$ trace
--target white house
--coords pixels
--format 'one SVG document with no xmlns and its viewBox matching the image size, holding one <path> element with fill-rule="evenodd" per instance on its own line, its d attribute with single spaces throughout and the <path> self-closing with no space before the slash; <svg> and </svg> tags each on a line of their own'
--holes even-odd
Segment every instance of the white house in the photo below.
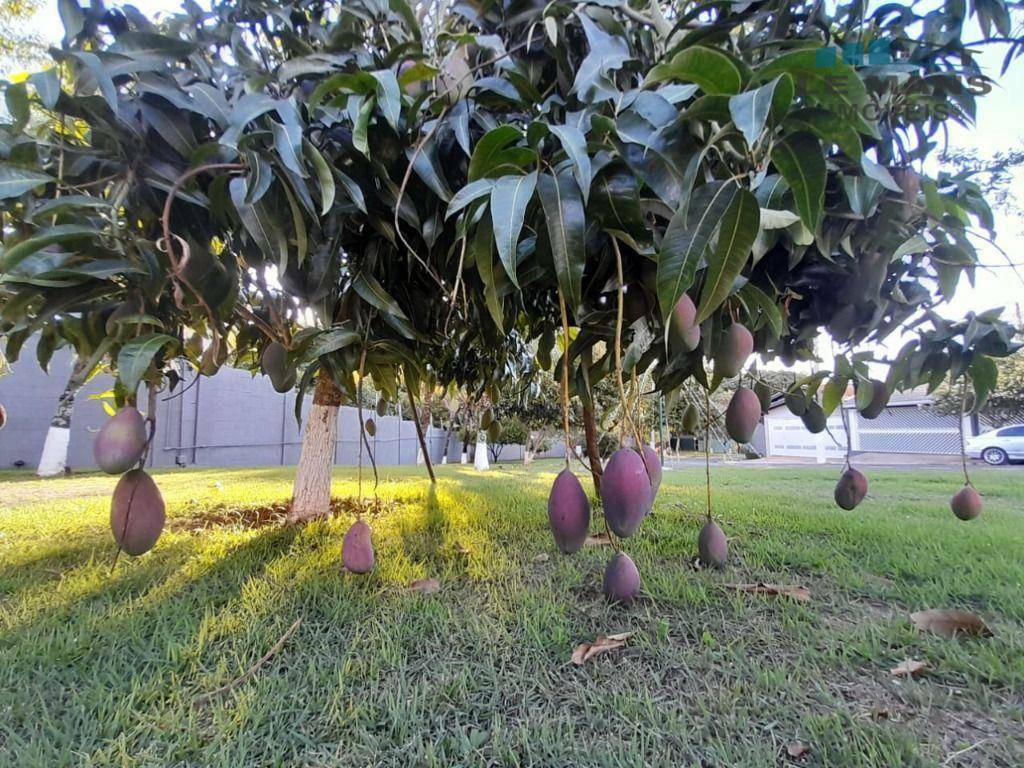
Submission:
<svg viewBox="0 0 1024 768">
<path fill-rule="evenodd" d="M 932 397 L 919 390 L 902 393 L 894 393 L 888 405 L 875 420 L 864 419 L 856 409 L 852 396 L 845 399 L 842 408 L 838 409 L 829 417 L 826 430 L 814 435 L 805 428 L 800 418 L 792 414 L 779 399 L 764 417 L 764 444 L 766 456 L 817 457 L 821 459 L 841 458 L 846 453 L 846 424 L 849 425 L 852 450 L 862 452 L 938 454 L 957 454 L 960 449 L 957 416 L 940 413 L 931 407 Z M 970 436 L 976 433 L 968 416 L 964 421 L 964 435 Z"/>
</svg>

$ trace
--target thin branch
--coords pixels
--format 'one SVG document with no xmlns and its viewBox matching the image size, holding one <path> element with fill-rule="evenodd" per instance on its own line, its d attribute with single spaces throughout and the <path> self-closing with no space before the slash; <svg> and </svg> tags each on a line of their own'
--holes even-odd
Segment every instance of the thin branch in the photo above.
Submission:
<svg viewBox="0 0 1024 768">
<path fill-rule="evenodd" d="M 624 285 L 622 258 L 617 239 L 613 238 L 611 240 L 616 259 L 616 271 L 618 284 L 617 295 L 617 312 L 614 351 L 617 384 L 625 416 L 632 428 L 633 437 L 637 441 L 636 450 L 642 450 L 642 442 L 635 422 L 630 411 L 623 380 L 621 362 L 621 338 L 623 319 Z"/>
<path fill-rule="evenodd" d="M 709 388 L 704 387 L 705 401 L 705 458 L 706 480 L 706 514 L 708 522 L 712 520 L 712 503 L 711 486 L 710 463 L 710 429 L 711 423 L 710 414 L 710 393 Z"/>
<path fill-rule="evenodd" d="M 230 691 L 248 680 L 283 647 L 285 643 L 300 625 L 303 620 L 301 616 L 286 630 L 269 650 L 251 667 L 235 679 L 209 693 L 201 695 L 194 700 L 194 706 L 202 706 L 208 704 L 214 699 Z"/>
<path fill-rule="evenodd" d="M 958 415 L 958 425 L 959 443 L 962 467 L 965 480 L 965 485 L 972 486 L 972 483 L 968 471 L 963 424 L 966 401 L 967 388 L 966 377 L 963 378 L 960 407 Z"/>
<path fill-rule="evenodd" d="M 393 223 L 398 236 L 409 252 L 425 269 L 443 291 L 445 287 L 443 281 L 434 271 L 419 255 L 405 237 L 400 226 L 399 213 L 403 199 L 413 171 L 415 162 L 425 145 L 436 133 L 440 127 L 443 119 L 448 110 L 448 106 L 444 106 L 438 116 L 432 128 L 417 144 L 409 160 L 396 200 Z"/>
<path fill-rule="evenodd" d="M 568 319 L 566 303 L 562 292 L 559 288 L 558 294 L 564 337 L 564 346 L 562 358 L 562 380 L 561 392 L 563 424 L 563 433 L 565 445 L 565 457 L 566 469 L 570 467 L 570 453 L 574 453 L 571 444 L 569 421 L 569 351 L 570 341 Z"/>
<path fill-rule="evenodd" d="M 405 380 L 408 399 L 413 416 L 418 439 L 425 463 L 431 482 L 436 484 L 436 479 L 433 468 L 431 459 L 426 445 L 422 427 L 414 395 L 412 389 L 409 385 L 409 378 L 406 374 Z"/>
<path fill-rule="evenodd" d="M 183 239 L 171 233 L 170 218 L 173 203 L 177 195 L 187 182 L 199 173 L 216 170 L 224 170 L 233 171 L 244 170 L 245 166 L 239 163 L 212 163 L 195 167 L 186 171 L 175 180 L 166 197 L 161 218 L 163 237 L 157 246 L 166 253 L 171 263 L 171 276 L 173 280 L 180 282 L 194 295 L 211 320 L 211 329 L 216 335 L 218 326 L 216 316 L 204 298 L 182 271 L 183 263 L 178 260 L 173 243 L 174 239 L 181 243 L 185 251 L 184 260 L 188 257 L 187 244 Z"/>
</svg>

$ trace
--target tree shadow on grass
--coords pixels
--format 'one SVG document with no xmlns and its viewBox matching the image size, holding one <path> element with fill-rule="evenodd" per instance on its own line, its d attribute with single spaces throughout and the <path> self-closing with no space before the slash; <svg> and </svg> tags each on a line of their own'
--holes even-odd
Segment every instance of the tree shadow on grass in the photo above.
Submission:
<svg viewBox="0 0 1024 768">
<path fill-rule="evenodd" d="M 204 642 L 196 649 L 194 639 L 202 634 L 203 625 L 279 559 L 287 556 L 300 528 L 264 529 L 220 556 L 212 549 L 197 551 L 193 541 L 177 540 L 157 558 L 152 555 L 141 561 L 119 563 L 111 581 L 105 581 L 0 634 L 5 660 L 4 676 L 15 686 L 9 716 L 0 726 L 0 743 L 7 742 L 17 755 L 17 747 L 43 738 L 56 726 L 86 753 L 121 729 L 131 728 L 134 706 L 107 706 L 104 702 L 144 699 L 149 703 L 176 695 L 174 681 L 192 675 L 194 666 L 200 664 Z M 112 710 L 113 722 L 92 723 L 80 720 L 75 713 Z"/>
<path fill-rule="evenodd" d="M 424 498 L 422 514 L 415 516 L 407 513 L 402 516 L 399 528 L 403 551 L 411 560 L 418 561 L 438 562 L 442 561 L 443 544 L 446 527 L 446 517 L 442 506 L 438 499 L 436 484 L 430 483 Z"/>
</svg>

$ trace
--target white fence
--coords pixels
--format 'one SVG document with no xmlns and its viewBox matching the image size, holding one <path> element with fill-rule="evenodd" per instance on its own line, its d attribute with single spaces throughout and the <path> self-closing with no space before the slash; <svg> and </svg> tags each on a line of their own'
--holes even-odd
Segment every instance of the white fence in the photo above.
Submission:
<svg viewBox="0 0 1024 768">
<path fill-rule="evenodd" d="M 922 404 L 890 405 L 874 420 L 863 419 L 852 406 L 844 406 L 851 433 L 851 446 L 854 451 L 867 452 L 941 454 L 955 454 L 959 452 L 959 432 L 956 415 L 942 414 Z M 843 457 L 846 450 L 846 435 L 842 418 L 838 410 L 828 419 L 826 431 L 816 435 L 807 430 L 800 419 L 783 408 L 776 408 L 765 417 L 766 448 L 769 456 L 822 457 L 827 459 Z M 965 435 L 973 434 L 969 419 L 964 420 Z"/>
</svg>

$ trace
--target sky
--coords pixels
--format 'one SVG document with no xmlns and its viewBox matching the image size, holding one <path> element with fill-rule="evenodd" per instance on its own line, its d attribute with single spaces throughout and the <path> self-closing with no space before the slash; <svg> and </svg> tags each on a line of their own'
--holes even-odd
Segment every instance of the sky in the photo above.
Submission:
<svg viewBox="0 0 1024 768">
<path fill-rule="evenodd" d="M 964 128 L 950 122 L 949 141 L 951 148 L 975 149 L 983 156 L 1024 144 L 1024 58 L 1018 59 L 1005 76 L 1000 77 L 999 72 L 1005 51 L 1005 46 L 992 46 L 981 51 L 978 60 L 983 72 L 998 82 L 993 92 L 980 99 L 976 126 Z M 1014 305 L 1024 305 L 1024 266 L 1014 270 L 1006 266 L 1007 259 L 994 247 L 978 240 L 982 264 L 996 265 L 991 269 L 979 269 L 974 288 L 963 282 L 953 300 L 941 313 L 948 317 L 960 317 L 970 311 L 978 312 L 1001 305 L 1007 308 L 1006 316 L 1015 316 Z M 996 241 L 1014 263 L 1024 263 L 1024 220 L 1000 211 L 996 211 Z M 57 11 L 57 0 L 48 1 L 31 25 L 43 38 L 56 43 L 62 37 L 62 28 Z M 133 5 L 148 15 L 176 10 L 181 6 L 177 0 L 135 0 Z M 1024 208 L 1024 169 L 1017 169 L 1014 181 L 1019 204 Z M 938 162 L 930 161 L 925 170 L 932 175 L 938 171 Z M 979 39 L 980 33 L 976 28 L 964 34 L 971 40 Z"/>
</svg>

